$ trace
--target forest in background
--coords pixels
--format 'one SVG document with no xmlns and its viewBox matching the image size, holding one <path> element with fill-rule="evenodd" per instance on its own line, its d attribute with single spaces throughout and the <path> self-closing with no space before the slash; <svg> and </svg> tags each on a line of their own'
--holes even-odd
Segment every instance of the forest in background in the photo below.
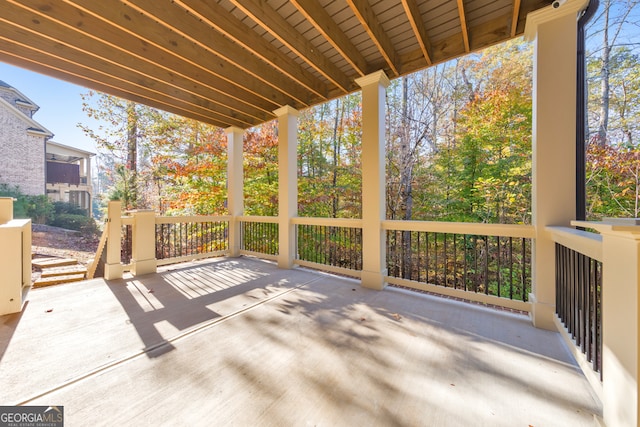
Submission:
<svg viewBox="0 0 640 427">
<path fill-rule="evenodd" d="M 394 80 L 387 91 L 386 148 L 386 181 L 387 213 L 388 219 L 455 221 L 490 223 L 531 223 L 532 45 L 519 39 Z M 97 193 L 105 193 L 105 199 L 121 199 L 125 209 L 149 208 L 165 214 L 226 214 L 226 137 L 224 130 L 92 91 L 86 95 L 85 111 L 104 125 L 97 129 L 82 126 L 99 147 Z M 589 92 L 587 155 L 587 219 L 599 219 L 605 216 L 640 217 L 640 150 L 637 143 L 640 119 L 640 83 L 637 35 L 638 1 L 603 2 L 588 28 L 587 61 Z M 361 216 L 361 100 L 358 92 L 303 111 L 299 116 L 298 159 L 299 216 L 356 218 Z M 247 130 L 244 143 L 245 211 L 247 215 L 277 215 L 277 144 L 275 121 Z"/>
</svg>

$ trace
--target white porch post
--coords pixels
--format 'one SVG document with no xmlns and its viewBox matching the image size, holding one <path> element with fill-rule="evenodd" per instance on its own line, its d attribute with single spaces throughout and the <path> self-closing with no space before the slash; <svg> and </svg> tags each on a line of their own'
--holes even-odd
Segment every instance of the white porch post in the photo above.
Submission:
<svg viewBox="0 0 640 427">
<path fill-rule="evenodd" d="M 229 256 L 234 257 L 240 256 L 241 240 L 241 224 L 238 218 L 244 214 L 243 183 L 243 130 L 236 127 L 230 127 L 226 129 L 228 148 L 227 185 L 227 205 L 228 213 L 231 217 L 229 225 Z"/>
<path fill-rule="evenodd" d="M 85 176 L 87 181 L 87 185 L 91 187 L 92 189 L 92 173 L 91 169 L 92 169 L 91 161 L 91 157 L 89 156 L 85 158 Z"/>
<path fill-rule="evenodd" d="M 356 82 L 362 89 L 362 208 L 363 240 L 362 244 L 363 266 L 361 279 L 363 287 L 380 290 L 385 287 L 384 278 L 386 274 L 386 240 L 384 232 L 381 227 L 381 222 L 386 218 L 385 201 L 385 99 L 386 95 L 385 90 L 390 82 L 384 71 L 379 71 L 357 79 Z"/>
<path fill-rule="evenodd" d="M 3 224 L 13 220 L 13 197 L 0 197 L 0 224 Z"/>
<path fill-rule="evenodd" d="M 87 207 L 89 216 L 92 217 L 93 215 L 92 207 L 93 193 L 94 191 L 92 181 L 92 177 L 91 168 L 92 170 L 91 162 L 91 158 L 89 155 L 85 160 L 85 174 L 87 185 L 90 190 L 87 196 L 87 201 L 88 205 Z"/>
<path fill-rule="evenodd" d="M 279 166 L 278 185 L 279 246 L 278 263 L 279 268 L 291 269 L 295 258 L 296 242 L 294 228 L 290 220 L 297 215 L 297 118 L 300 112 L 289 106 L 285 106 L 274 111 L 274 113 L 278 118 L 278 162 Z"/>
<path fill-rule="evenodd" d="M 106 253 L 106 262 L 104 268 L 104 276 L 106 280 L 120 279 L 123 275 L 123 269 L 120 258 L 121 256 L 121 209 L 122 203 L 119 201 L 109 201 L 108 206 L 107 218 L 108 224 L 108 229 Z"/>
<path fill-rule="evenodd" d="M 134 276 L 138 276 L 157 272 L 156 245 L 156 231 L 155 212 L 152 210 L 136 210 L 131 212 L 133 218 L 131 271 Z"/>
<path fill-rule="evenodd" d="M 536 230 L 532 258 L 532 292 L 530 296 L 533 324 L 540 328 L 555 330 L 553 319 L 555 312 L 555 245 L 545 227 L 552 225 L 567 225 L 575 216 L 575 162 L 577 22 L 578 13 L 587 6 L 588 0 L 570 0 L 556 9 L 550 7 L 531 13 L 527 19 L 525 36 L 535 42 L 533 91 L 532 190 L 532 220 Z"/>
<path fill-rule="evenodd" d="M 594 228 L 602 234 L 603 273 L 601 314 L 602 318 L 602 370 L 603 374 L 602 389 L 603 417 L 604 425 L 611 427 L 634 427 L 640 425 L 640 386 L 639 382 L 640 370 L 639 360 L 640 352 L 640 315 L 639 311 L 640 291 L 640 226 L 636 225 L 638 221 L 621 219 L 601 222 L 578 222 L 578 224 Z"/>
</svg>

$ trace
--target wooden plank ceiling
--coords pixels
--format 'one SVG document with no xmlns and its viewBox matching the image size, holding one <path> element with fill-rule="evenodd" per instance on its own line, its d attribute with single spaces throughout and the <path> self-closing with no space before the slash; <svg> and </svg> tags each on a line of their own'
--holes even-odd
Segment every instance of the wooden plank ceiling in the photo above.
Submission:
<svg viewBox="0 0 640 427">
<path fill-rule="evenodd" d="M 235 126 L 245 128 L 273 119 L 273 110 L 285 105 L 301 109 L 359 90 L 354 79 L 381 69 L 392 79 L 522 34 L 527 13 L 550 4 L 552 0 L 91 0 L 0 0 L 0 60 L 25 68 L 221 127 Z"/>
</svg>

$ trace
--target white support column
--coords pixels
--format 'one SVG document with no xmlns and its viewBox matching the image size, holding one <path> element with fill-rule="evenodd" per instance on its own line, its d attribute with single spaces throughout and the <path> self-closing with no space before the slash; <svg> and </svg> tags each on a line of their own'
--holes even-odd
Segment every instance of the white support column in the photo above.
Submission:
<svg viewBox="0 0 640 427">
<path fill-rule="evenodd" d="M 231 217 L 229 228 L 229 256 L 234 257 L 240 256 L 241 240 L 241 225 L 238 218 L 244 214 L 243 177 L 243 137 L 244 131 L 236 127 L 230 127 L 226 129 L 228 148 L 227 183 L 227 205 L 228 213 Z"/>
<path fill-rule="evenodd" d="M 91 218 L 93 216 L 92 203 L 94 190 L 93 188 L 91 168 L 92 169 L 91 161 L 91 157 L 86 157 L 86 169 L 85 173 L 87 185 L 89 189 L 88 197 L 88 213 Z"/>
<path fill-rule="evenodd" d="M 290 219 L 297 216 L 297 118 L 300 112 L 289 106 L 285 106 L 274 111 L 274 113 L 278 118 L 278 155 L 279 173 L 278 177 L 279 213 L 279 245 L 278 264 L 279 268 L 289 269 L 293 267 L 295 257 L 296 245 L 295 231 Z"/>
<path fill-rule="evenodd" d="M 138 276 L 157 272 L 156 247 L 156 241 L 155 212 L 152 210 L 136 210 L 132 212 L 133 220 L 131 272 L 134 276 Z"/>
<path fill-rule="evenodd" d="M 121 262 L 121 210 L 122 202 L 118 201 L 110 201 L 108 204 L 107 219 L 108 233 L 107 238 L 106 257 L 106 261 L 104 269 L 104 276 L 106 280 L 121 279 L 123 275 L 123 268 Z"/>
<path fill-rule="evenodd" d="M 567 225 L 575 216 L 575 203 L 576 91 L 577 33 L 577 15 L 589 3 L 584 0 L 570 0 L 557 9 L 551 7 L 529 14 L 524 36 L 535 41 L 533 90 L 532 191 L 532 220 L 536 230 L 532 259 L 532 292 L 529 297 L 532 304 L 531 316 L 534 326 L 555 331 L 553 319 L 555 314 L 555 244 L 545 227 L 552 225 Z"/>
<path fill-rule="evenodd" d="M 599 222 L 578 222 L 577 224 L 596 229 L 602 234 L 603 273 L 601 314 L 602 320 L 602 370 L 603 374 L 602 389 L 603 418 L 604 424 L 609 427 L 635 427 L 640 425 L 639 357 L 640 353 L 640 314 L 639 310 L 640 294 L 640 227 L 635 219 L 621 219 Z"/>
<path fill-rule="evenodd" d="M 385 198 L 385 107 L 386 89 L 390 83 L 388 78 L 382 70 L 360 78 L 355 81 L 362 89 L 362 205 L 363 242 L 362 246 L 363 256 L 363 267 L 361 281 L 363 287 L 381 290 L 385 285 L 384 278 L 386 274 L 386 237 L 380 223 L 386 218 Z"/>
<path fill-rule="evenodd" d="M 91 161 L 91 157 L 88 156 L 85 160 L 85 174 L 87 181 L 87 185 L 89 185 L 92 189 L 92 173 L 91 169 L 92 169 Z"/>
<path fill-rule="evenodd" d="M 13 220 L 13 197 L 0 197 L 0 224 L 8 223 L 9 221 Z"/>
</svg>

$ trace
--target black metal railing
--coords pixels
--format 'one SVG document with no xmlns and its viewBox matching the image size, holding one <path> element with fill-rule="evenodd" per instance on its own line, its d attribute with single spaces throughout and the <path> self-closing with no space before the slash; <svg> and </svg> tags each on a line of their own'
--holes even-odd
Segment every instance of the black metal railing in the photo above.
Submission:
<svg viewBox="0 0 640 427">
<path fill-rule="evenodd" d="M 297 251 L 297 259 L 316 263 L 358 271 L 362 269 L 362 231 L 360 228 L 336 226 L 312 225 L 296 224 L 297 242 L 298 246 Z"/>
<path fill-rule="evenodd" d="M 278 255 L 279 245 L 279 227 L 277 223 L 253 221 L 243 221 L 240 228 L 241 232 L 241 250 L 270 255 Z"/>
<path fill-rule="evenodd" d="M 210 253 L 220 251 L 224 251 L 228 249 L 228 221 L 210 221 L 208 222 L 190 222 L 164 223 L 156 224 L 156 259 L 160 260 L 172 258 L 176 258 L 193 255 Z"/>
<path fill-rule="evenodd" d="M 527 238 L 414 231 L 387 230 L 387 266 L 389 276 L 440 286 L 516 300 L 527 301 L 531 288 L 531 239 Z"/>
<path fill-rule="evenodd" d="M 131 263 L 132 253 L 133 228 L 132 225 L 123 225 L 122 228 L 121 253 L 121 263 L 125 265 Z"/>
<path fill-rule="evenodd" d="M 594 370 L 599 373 L 602 381 L 602 318 L 601 313 L 602 291 L 602 263 L 596 260 L 560 244 L 556 242 L 556 313 L 565 326 L 579 348 L 585 355 L 587 361 L 591 362 Z"/>
</svg>

